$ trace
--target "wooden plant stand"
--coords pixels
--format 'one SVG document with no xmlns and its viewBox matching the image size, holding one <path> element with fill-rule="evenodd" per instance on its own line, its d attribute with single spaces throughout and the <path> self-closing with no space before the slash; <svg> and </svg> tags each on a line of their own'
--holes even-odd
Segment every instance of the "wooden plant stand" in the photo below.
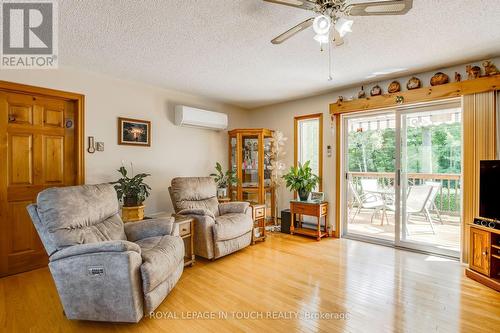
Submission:
<svg viewBox="0 0 500 333">
<path fill-rule="evenodd" d="M 320 241 L 324 237 L 328 237 L 328 216 L 327 218 L 328 210 L 328 203 L 323 201 L 324 202 L 301 201 L 293 200 L 290 203 L 291 222 L 290 225 L 290 234 L 299 234 L 312 237 L 316 237 L 317 241 Z M 317 218 L 317 224 L 315 229 L 302 227 L 302 215 L 313 216 Z M 298 228 L 294 227 L 295 223 L 295 214 L 299 215 Z M 325 220 L 324 228 L 322 231 L 321 224 L 321 220 L 323 216 Z"/>
</svg>

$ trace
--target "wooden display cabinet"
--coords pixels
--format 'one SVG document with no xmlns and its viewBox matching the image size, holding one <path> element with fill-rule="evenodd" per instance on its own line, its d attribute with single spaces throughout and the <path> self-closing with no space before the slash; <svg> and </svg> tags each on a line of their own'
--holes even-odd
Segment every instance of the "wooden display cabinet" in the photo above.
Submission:
<svg viewBox="0 0 500 333">
<path fill-rule="evenodd" d="M 238 201 L 247 201 L 253 204 L 265 204 L 265 210 L 266 224 L 272 224 L 275 204 L 275 194 L 274 189 L 271 184 L 271 171 L 270 167 L 272 130 L 260 128 L 262 129 L 236 129 L 229 132 L 229 168 L 236 174 L 239 181 L 237 184 L 232 184 L 229 190 L 231 200 Z"/>
</svg>

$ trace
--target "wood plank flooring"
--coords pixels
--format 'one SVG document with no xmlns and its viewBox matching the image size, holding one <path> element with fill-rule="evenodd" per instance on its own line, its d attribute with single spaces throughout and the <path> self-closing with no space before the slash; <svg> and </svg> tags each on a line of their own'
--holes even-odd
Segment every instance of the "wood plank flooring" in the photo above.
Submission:
<svg viewBox="0 0 500 333">
<path fill-rule="evenodd" d="M 121 324 L 69 321 L 63 316 L 62 309 L 51 275 L 47 268 L 0 279 L 0 332 L 252 332 L 496 332 L 500 332 L 500 294 L 464 276 L 464 267 L 455 261 L 344 239 L 323 239 L 320 243 L 310 238 L 273 233 L 265 241 L 214 262 L 199 260 L 193 268 L 186 268 L 180 282 L 156 311 L 157 318 L 145 318 L 138 324 Z M 301 316 L 335 316 L 335 313 L 347 313 L 347 319 L 323 318 L 296 318 L 297 313 Z M 189 316 L 217 317 L 191 320 Z M 227 314 L 227 319 L 216 318 L 221 314 Z M 174 320 L 165 316 L 178 316 Z M 244 315 L 244 320 L 235 318 Z"/>
</svg>

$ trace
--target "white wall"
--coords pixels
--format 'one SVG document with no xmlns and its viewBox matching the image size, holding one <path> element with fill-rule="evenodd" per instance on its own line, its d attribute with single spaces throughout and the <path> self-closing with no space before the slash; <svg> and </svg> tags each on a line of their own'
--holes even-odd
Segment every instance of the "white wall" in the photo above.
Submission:
<svg viewBox="0 0 500 333">
<path fill-rule="evenodd" d="M 145 172 L 153 175 L 145 180 L 153 189 L 151 197 L 146 200 L 146 213 L 169 212 L 173 211 L 168 192 L 168 187 L 172 178 L 178 176 L 204 176 L 209 174 L 214 167 L 216 161 L 221 161 L 222 165 L 227 165 L 227 132 L 223 131 L 219 132 L 207 130 L 174 126 L 173 120 L 173 105 L 181 104 L 208 109 L 229 114 L 229 128 L 247 127 L 247 112 L 238 108 L 218 103 L 208 99 L 128 81 L 124 81 L 93 73 L 69 68 L 63 68 L 56 70 L 26 70 L 4 71 L 0 72 L 0 79 L 20 83 L 80 93 L 85 95 L 85 136 L 94 136 L 96 141 L 104 141 L 105 151 L 92 154 L 85 152 L 86 182 L 90 184 L 116 180 L 119 176 L 117 169 L 121 166 L 122 160 L 128 163 L 133 162 L 135 172 Z M 152 121 L 152 147 L 121 146 L 117 144 L 117 120 L 119 116 L 148 120 Z"/>
<path fill-rule="evenodd" d="M 329 215 L 330 223 L 334 225 L 335 199 L 335 145 L 334 134 L 329 113 L 329 105 L 337 101 L 338 96 L 344 96 L 345 99 L 356 98 L 362 84 L 357 87 L 348 89 L 337 90 L 321 95 L 277 104 L 254 109 L 250 111 L 249 127 L 264 127 L 282 131 L 288 139 L 286 147 L 286 160 L 287 168 L 294 164 L 294 117 L 300 115 L 304 115 L 316 113 L 323 113 L 324 117 L 323 130 L 324 134 L 323 141 L 324 146 L 323 149 L 324 158 L 323 171 L 323 190 L 330 205 Z M 456 66 L 439 70 L 435 70 L 415 75 L 422 81 L 422 87 L 430 86 L 430 79 L 437 71 L 441 71 L 449 75 L 451 83 L 454 81 L 454 74 L 456 71 L 462 74 L 462 80 L 466 80 L 467 76 L 464 65 Z M 412 75 L 402 77 L 387 79 L 377 82 L 364 83 L 364 89 L 368 97 L 370 88 L 378 84 L 383 88 L 383 93 L 387 93 L 387 86 L 394 80 L 398 80 L 404 92 L 406 89 L 406 84 Z M 280 211 L 283 209 L 288 208 L 290 199 L 292 199 L 292 193 L 283 187 L 279 192 L 279 199 L 278 207 Z M 327 157 L 327 147 L 329 144 L 332 148 L 332 157 Z M 500 58 L 494 58 L 493 62 L 500 68 Z M 481 61 L 474 64 L 481 66 Z"/>
</svg>

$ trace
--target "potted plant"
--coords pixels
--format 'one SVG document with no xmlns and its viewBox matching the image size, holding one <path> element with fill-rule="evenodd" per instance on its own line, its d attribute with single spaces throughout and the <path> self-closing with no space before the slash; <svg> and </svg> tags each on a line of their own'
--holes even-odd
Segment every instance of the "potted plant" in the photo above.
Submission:
<svg viewBox="0 0 500 333">
<path fill-rule="evenodd" d="M 123 177 L 112 183 L 117 193 L 118 200 L 119 200 L 123 203 L 122 212 L 122 217 L 124 221 L 131 221 L 142 220 L 144 216 L 144 209 L 143 202 L 150 194 L 151 187 L 142 180 L 151 175 L 149 174 L 141 173 L 131 177 L 128 177 L 128 173 L 126 168 L 123 166 L 117 170 Z"/>
<path fill-rule="evenodd" d="M 286 173 L 283 177 L 286 183 L 286 187 L 293 191 L 297 191 L 301 201 L 307 201 L 309 196 L 310 192 L 315 188 L 319 181 L 319 177 L 312 173 L 312 169 L 310 167 L 310 161 L 306 161 L 303 165 L 300 164 L 296 167 L 292 166 L 287 174 Z"/>
<path fill-rule="evenodd" d="M 227 197 L 227 189 L 229 185 L 237 183 L 237 179 L 233 172 L 231 170 L 227 170 L 224 174 L 221 164 L 218 162 L 216 162 L 216 173 L 209 174 L 212 178 L 213 176 L 217 186 L 218 190 L 217 191 L 217 195 L 220 199 L 221 198 Z"/>
</svg>

